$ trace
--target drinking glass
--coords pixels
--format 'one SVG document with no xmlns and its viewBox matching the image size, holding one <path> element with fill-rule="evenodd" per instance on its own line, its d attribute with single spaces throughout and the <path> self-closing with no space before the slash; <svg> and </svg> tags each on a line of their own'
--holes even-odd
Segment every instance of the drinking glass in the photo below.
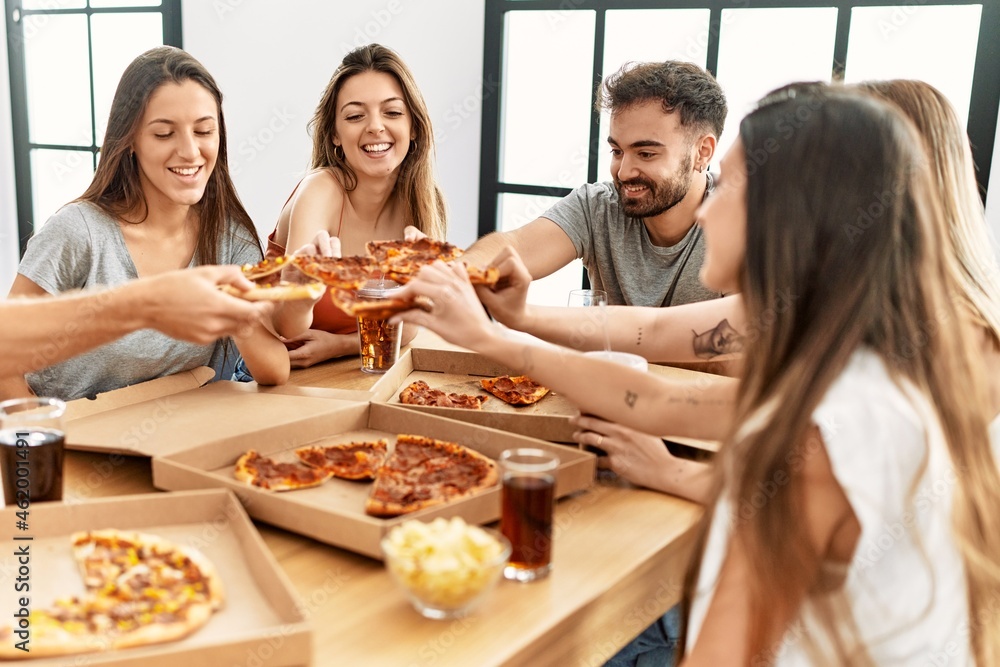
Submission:
<svg viewBox="0 0 1000 667">
<path fill-rule="evenodd" d="M 501 533 L 510 541 L 512 548 L 510 559 L 504 571 L 505 578 L 522 582 L 528 582 L 543 578 L 551 571 L 552 534 L 555 492 L 555 472 L 560 460 L 555 454 L 544 450 L 527 448 L 506 450 L 501 454 L 499 462 L 502 473 L 502 504 Z"/>
<path fill-rule="evenodd" d="M 26 509 L 31 503 L 61 500 L 63 491 L 63 458 L 65 434 L 62 423 L 65 406 L 64 402 L 56 398 L 33 397 L 9 400 L 0 403 L 0 462 L 5 505 L 16 505 L 21 509 Z"/>
<path fill-rule="evenodd" d="M 385 373 L 398 359 L 400 351 L 403 323 L 393 325 L 386 319 L 379 319 L 364 317 L 359 315 L 357 319 L 360 350 L 361 370 L 368 373 Z M 392 280 L 370 280 L 357 292 L 359 299 L 369 301 L 389 299 L 400 286 Z"/>
<path fill-rule="evenodd" d="M 587 289 L 574 289 L 569 292 L 567 306 L 572 307 L 581 307 L 602 306 L 607 305 L 608 301 L 607 293 L 603 290 Z"/>
</svg>

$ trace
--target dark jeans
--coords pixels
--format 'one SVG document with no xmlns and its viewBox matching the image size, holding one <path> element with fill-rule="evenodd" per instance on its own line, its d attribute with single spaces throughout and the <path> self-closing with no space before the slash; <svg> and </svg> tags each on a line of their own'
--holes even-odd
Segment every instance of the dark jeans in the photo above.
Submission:
<svg viewBox="0 0 1000 667">
<path fill-rule="evenodd" d="M 675 649 L 680 639 L 680 607 L 675 606 L 641 633 L 607 662 L 604 667 L 673 667 Z"/>
<path fill-rule="evenodd" d="M 253 381 L 253 377 L 248 370 L 242 356 L 240 356 L 236 364 L 231 380 L 237 382 L 249 382 Z"/>
</svg>

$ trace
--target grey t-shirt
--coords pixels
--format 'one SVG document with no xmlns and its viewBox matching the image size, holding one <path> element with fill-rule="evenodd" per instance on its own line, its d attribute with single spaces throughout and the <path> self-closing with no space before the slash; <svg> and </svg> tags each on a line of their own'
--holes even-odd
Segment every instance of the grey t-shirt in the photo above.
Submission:
<svg viewBox="0 0 1000 667">
<path fill-rule="evenodd" d="M 618 194 L 611 182 L 582 185 L 547 210 L 542 216 L 555 222 L 571 239 L 588 272 L 592 288 L 606 290 L 611 305 L 654 306 L 677 305 L 714 299 L 722 295 L 704 288 L 699 279 L 699 271 L 704 259 L 704 241 L 700 228 L 696 225 L 674 246 L 660 247 L 653 244 L 642 220 L 626 216 L 621 207 Z M 714 183 L 709 173 L 709 190 Z M 673 293 L 667 303 L 672 285 Z"/>
<path fill-rule="evenodd" d="M 28 384 L 36 394 L 70 400 L 99 393 L 205 365 L 213 367 L 217 372 L 216 378 L 230 377 L 237 353 L 233 343 L 221 341 L 208 345 L 197 345 L 177 340 L 151 329 L 138 331 L 86 353 L 27 376 Z M 55 213 L 30 240 L 17 271 L 52 295 L 70 290 L 119 285 L 137 278 L 137 273 L 117 221 L 97 206 L 86 202 L 70 203 Z M 241 264 L 261 261 L 259 244 L 242 230 L 232 225 L 220 244 L 219 260 L 220 264 Z M 53 337 L 53 344 L 58 344 L 58 337 Z"/>
</svg>

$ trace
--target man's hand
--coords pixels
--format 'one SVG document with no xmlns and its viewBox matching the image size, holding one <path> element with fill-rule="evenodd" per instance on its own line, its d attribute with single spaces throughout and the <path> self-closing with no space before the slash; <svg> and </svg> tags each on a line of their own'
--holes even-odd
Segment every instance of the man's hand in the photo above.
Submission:
<svg viewBox="0 0 1000 667">
<path fill-rule="evenodd" d="M 123 294 L 131 295 L 132 301 L 127 307 L 133 307 L 138 314 L 143 328 L 154 328 L 171 337 L 199 344 L 207 344 L 226 336 L 235 335 L 270 316 L 273 306 L 268 303 L 252 303 L 225 294 L 218 289 L 221 285 L 229 285 L 241 291 L 252 289 L 254 285 L 244 277 L 238 266 L 207 266 L 168 272 L 130 283 L 119 288 Z"/>
</svg>

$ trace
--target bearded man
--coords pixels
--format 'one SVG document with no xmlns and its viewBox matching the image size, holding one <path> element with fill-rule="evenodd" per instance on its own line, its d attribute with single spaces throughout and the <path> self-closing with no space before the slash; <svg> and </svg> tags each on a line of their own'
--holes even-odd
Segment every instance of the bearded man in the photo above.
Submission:
<svg viewBox="0 0 1000 667">
<path fill-rule="evenodd" d="M 581 257 L 593 288 L 607 291 L 609 305 L 668 306 L 708 300 L 722 296 L 701 286 L 698 276 L 704 255 L 702 233 L 695 223 L 695 211 L 714 186 L 714 178 L 708 171 L 727 113 L 726 98 L 712 74 L 689 62 L 669 61 L 627 65 L 603 81 L 597 105 L 610 113 L 611 182 L 584 184 L 555 204 L 541 217 L 513 231 L 486 235 L 469 248 L 467 262 L 486 264 L 506 245 L 514 246 L 535 280 L 544 277 Z"/>
</svg>

